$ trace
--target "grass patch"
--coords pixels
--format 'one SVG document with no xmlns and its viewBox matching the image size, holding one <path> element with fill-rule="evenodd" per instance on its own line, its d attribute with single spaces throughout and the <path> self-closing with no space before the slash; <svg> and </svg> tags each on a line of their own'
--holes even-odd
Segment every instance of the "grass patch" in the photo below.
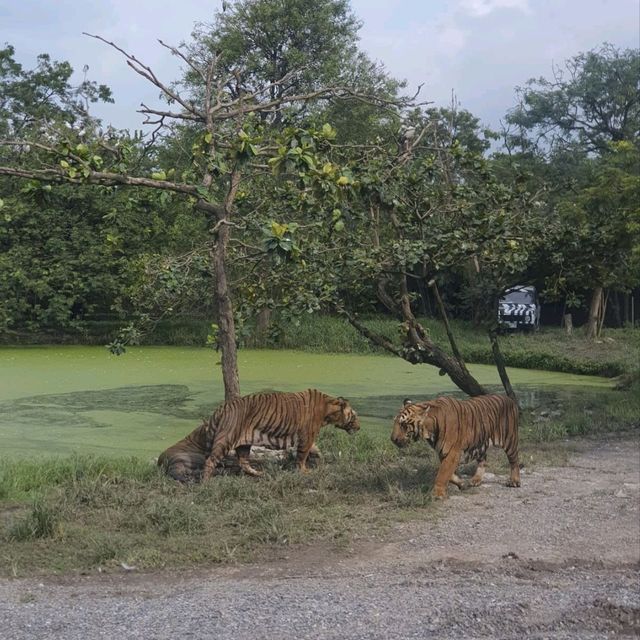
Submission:
<svg viewBox="0 0 640 640">
<path fill-rule="evenodd" d="M 153 464 L 136 458 L 120 459 L 81 456 L 35 461 L 0 460 L 0 575 L 28 575 L 117 569 L 123 563 L 142 570 L 255 560 L 293 545 L 321 543 L 341 547 L 359 538 L 380 535 L 399 520 L 432 517 L 430 490 L 438 467 L 434 452 L 424 443 L 417 443 L 398 451 L 388 440 L 362 433 L 350 437 L 334 429 L 325 429 L 319 440 L 324 459 L 307 476 L 294 471 L 291 465 L 263 461 L 264 477 L 257 479 L 235 475 L 220 476 L 205 485 L 182 486 L 163 476 Z M 600 434 L 639 428 L 640 396 L 637 384 L 633 389 L 563 397 L 550 404 L 524 411 L 521 432 L 522 460 L 527 468 L 545 464 L 560 465 L 566 461 L 567 446 L 557 447 L 557 440 L 574 435 Z M 492 472 L 507 473 L 506 456 L 496 449 L 488 460 Z"/>
<path fill-rule="evenodd" d="M 264 464 L 265 477 L 257 479 L 233 475 L 219 477 L 205 485 L 181 486 L 163 476 L 153 465 L 137 460 L 116 460 L 77 456 L 69 459 L 51 460 L 41 469 L 32 463 L 3 461 L 0 508 L 0 573 L 7 575 L 46 574 L 116 568 L 122 563 L 144 569 L 185 566 L 202 563 L 224 563 L 254 559 L 270 549 L 320 541 L 341 546 L 364 532 L 381 531 L 393 521 L 415 515 L 430 503 L 429 491 L 435 471 L 432 455 L 419 445 L 406 452 L 359 434 L 355 439 L 330 430 L 320 440 L 325 458 L 313 472 L 305 476 L 272 461 Z"/>
</svg>

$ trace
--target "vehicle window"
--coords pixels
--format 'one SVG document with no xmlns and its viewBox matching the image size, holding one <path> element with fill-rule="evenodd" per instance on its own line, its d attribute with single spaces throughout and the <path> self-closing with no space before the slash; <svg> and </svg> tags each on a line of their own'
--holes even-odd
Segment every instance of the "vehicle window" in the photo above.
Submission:
<svg viewBox="0 0 640 640">
<path fill-rule="evenodd" d="M 515 303 L 524 303 L 531 304 L 535 303 L 533 292 L 524 290 L 519 290 L 507 293 L 502 299 L 503 301 Z"/>
</svg>

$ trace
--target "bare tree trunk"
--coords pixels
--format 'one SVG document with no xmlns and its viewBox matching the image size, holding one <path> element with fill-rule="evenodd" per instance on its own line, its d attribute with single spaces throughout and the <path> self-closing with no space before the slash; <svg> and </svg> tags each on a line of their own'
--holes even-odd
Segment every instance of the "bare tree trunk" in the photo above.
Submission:
<svg viewBox="0 0 640 640">
<path fill-rule="evenodd" d="M 603 298 L 603 288 L 599 286 L 594 288 L 591 300 L 588 322 L 586 328 L 586 339 L 593 340 L 596 338 L 598 330 L 598 323 L 600 315 Z"/>
<path fill-rule="evenodd" d="M 600 338 L 604 324 L 606 311 L 609 298 L 609 290 L 605 290 L 605 292 L 600 306 L 597 324 L 596 338 Z"/>
<path fill-rule="evenodd" d="M 572 315 L 573 314 L 565 314 L 563 317 L 565 330 L 567 335 L 567 336 L 571 336 L 573 332 Z"/>
<path fill-rule="evenodd" d="M 561 315 L 561 320 L 560 324 L 561 328 L 563 327 L 565 322 L 566 322 L 566 318 L 571 316 L 571 314 L 567 314 L 566 311 L 567 308 L 566 297 L 563 304 L 562 314 Z"/>
<path fill-rule="evenodd" d="M 237 351 L 235 325 L 233 314 L 233 306 L 229 289 L 226 268 L 226 259 L 230 233 L 232 206 L 240 181 L 240 174 L 235 168 L 231 174 L 229 189 L 224 202 L 224 211 L 218 216 L 217 229 L 217 240 L 212 256 L 216 281 L 216 295 L 218 310 L 218 323 L 219 329 L 218 340 L 222 354 L 221 358 L 223 379 L 225 391 L 225 402 L 240 396 L 240 390 L 237 360 Z"/>
<path fill-rule="evenodd" d="M 215 247 L 212 251 L 212 258 L 216 282 L 216 296 L 218 311 L 218 325 L 219 329 L 218 340 L 221 350 L 222 373 L 225 392 L 225 401 L 229 401 L 240 395 L 239 378 L 237 364 L 237 351 L 235 335 L 235 327 L 232 303 L 228 287 L 225 258 L 230 232 L 229 226 L 223 223 L 218 232 L 218 237 Z"/>
<path fill-rule="evenodd" d="M 355 316 L 344 309 L 339 310 L 345 315 L 352 326 L 373 343 L 413 364 L 429 364 L 440 369 L 441 373 L 447 374 L 454 384 L 469 396 L 487 395 L 487 390 L 467 371 L 463 371 L 457 362 L 428 339 L 425 334 L 416 346 L 398 347 L 383 336 L 372 331 Z M 423 328 L 418 324 L 419 329 L 424 332 Z"/>
<path fill-rule="evenodd" d="M 445 308 L 442 301 L 437 284 L 434 280 L 430 280 L 428 284 L 433 290 L 437 305 L 443 321 L 445 328 L 452 350 L 454 356 L 462 369 L 466 371 L 466 365 L 459 350 L 454 336 L 449 323 Z"/>
<path fill-rule="evenodd" d="M 497 328 L 494 328 L 489 331 L 489 337 L 491 342 L 494 361 L 504 388 L 507 395 L 517 403 L 517 398 L 509 379 L 504 359 L 499 346 L 497 335 Z"/>
</svg>

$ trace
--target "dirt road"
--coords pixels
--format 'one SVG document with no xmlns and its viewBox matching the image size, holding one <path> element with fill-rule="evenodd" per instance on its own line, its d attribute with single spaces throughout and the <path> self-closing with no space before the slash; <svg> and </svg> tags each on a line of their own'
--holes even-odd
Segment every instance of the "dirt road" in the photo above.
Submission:
<svg viewBox="0 0 640 640">
<path fill-rule="evenodd" d="M 637 438 L 602 442 L 582 442 L 565 468 L 543 468 L 524 474 L 522 489 L 506 489 L 503 478 L 488 476 L 485 486 L 463 493 L 451 492 L 451 498 L 437 507 L 439 517 L 398 526 L 388 542 L 356 544 L 348 555 L 317 549 L 292 551 L 287 559 L 256 565 L 179 573 L 106 575 L 59 580 L 0 580 L 0 636 L 6 640 L 214 638 L 218 640 L 301 639 L 471 638 L 496 640 L 501 638 L 580 639 L 640 636 L 640 448 Z"/>
</svg>

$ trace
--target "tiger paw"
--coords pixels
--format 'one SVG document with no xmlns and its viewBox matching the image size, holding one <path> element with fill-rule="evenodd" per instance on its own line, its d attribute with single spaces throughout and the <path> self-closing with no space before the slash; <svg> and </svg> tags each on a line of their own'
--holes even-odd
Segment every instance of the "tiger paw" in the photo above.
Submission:
<svg viewBox="0 0 640 640">
<path fill-rule="evenodd" d="M 521 484 L 519 480 L 515 480 L 511 479 L 506 482 L 506 486 L 508 487 L 517 488 L 521 486 Z"/>
</svg>

